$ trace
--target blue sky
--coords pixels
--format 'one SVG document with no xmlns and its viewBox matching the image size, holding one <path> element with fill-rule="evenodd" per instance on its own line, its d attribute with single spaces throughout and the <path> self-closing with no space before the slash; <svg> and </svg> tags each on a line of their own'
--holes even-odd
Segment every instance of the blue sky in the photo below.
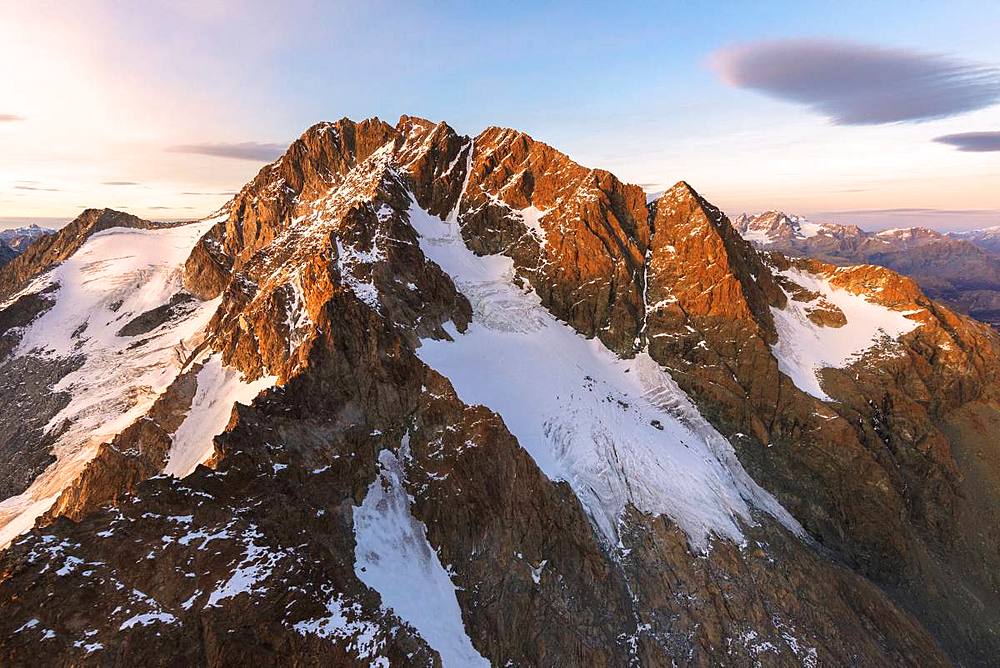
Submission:
<svg viewBox="0 0 1000 668">
<path fill-rule="evenodd" d="M 84 206 L 114 206 L 156 219 L 206 215 L 259 169 L 261 162 L 192 152 L 194 146 L 253 143 L 284 145 L 318 120 L 378 116 L 393 123 L 403 112 L 447 121 L 460 132 L 474 134 L 489 125 L 511 125 L 559 148 L 584 165 L 608 168 L 623 178 L 654 190 L 684 178 L 729 212 L 780 208 L 835 222 L 862 222 L 871 227 L 923 224 L 945 228 L 1000 224 L 1000 151 L 967 152 L 932 140 L 950 134 L 1000 131 L 1000 107 L 993 104 L 931 120 L 842 126 L 809 106 L 730 82 L 712 63 L 721 51 L 768 40 L 836 40 L 858 49 L 897 49 L 916 58 L 940 55 L 977 66 L 1000 67 L 1000 3 L 833 2 L 825 3 L 457 3 L 201 3 L 0 2 L 0 114 L 15 118 L 0 125 L 0 217 L 73 216 Z"/>
</svg>

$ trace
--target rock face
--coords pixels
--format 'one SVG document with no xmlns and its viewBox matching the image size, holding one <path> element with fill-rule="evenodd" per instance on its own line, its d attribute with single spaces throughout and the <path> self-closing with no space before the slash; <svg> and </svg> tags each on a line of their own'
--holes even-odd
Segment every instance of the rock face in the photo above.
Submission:
<svg viewBox="0 0 1000 668">
<path fill-rule="evenodd" d="M 73 664 L 546 665 L 988 665 L 1000 649 L 996 444 L 980 435 L 999 419 L 1000 340 L 991 330 L 928 299 L 915 282 L 878 266 L 845 267 L 757 252 L 719 211 L 683 181 L 648 205 L 640 188 L 584 166 L 520 131 L 495 127 L 465 138 L 443 124 L 405 116 L 393 127 L 377 119 L 313 125 L 212 219 L 161 229 L 111 212 L 90 212 L 4 269 L 0 329 L 4 365 L 32 381 L 2 389 L 9 401 L 54 403 L 32 440 L 0 442 L 8 463 L 29 451 L 42 459 L 3 475 L 9 547 L 0 557 L 0 661 L 8 666 L 54 660 Z M 82 371 L 106 380 L 107 393 L 73 380 Z M 89 301 L 86 315 L 66 308 L 73 297 Z"/>
<path fill-rule="evenodd" d="M 5 242 L 0 239 L 0 267 L 6 264 L 19 254 Z"/>
<path fill-rule="evenodd" d="M 1000 257 L 990 245 L 992 237 L 987 230 L 947 234 L 920 227 L 890 230 L 874 233 L 864 231 L 855 226 L 810 223 L 803 218 L 772 211 L 754 216 L 743 214 L 737 218 L 735 225 L 742 235 L 760 248 L 780 251 L 788 255 L 813 258 L 842 266 L 869 263 L 887 267 L 914 279 L 929 296 L 996 327 L 1000 324 Z"/>
</svg>

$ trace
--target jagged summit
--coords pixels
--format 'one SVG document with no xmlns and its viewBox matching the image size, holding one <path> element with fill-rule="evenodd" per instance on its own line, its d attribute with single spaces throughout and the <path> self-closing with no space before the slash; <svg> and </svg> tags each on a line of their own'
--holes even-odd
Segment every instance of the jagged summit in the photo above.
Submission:
<svg viewBox="0 0 1000 668">
<path fill-rule="evenodd" d="M 492 665 L 819 664 L 947 665 L 950 657 L 979 662 L 995 650 L 995 530 L 974 509 L 998 501 L 997 490 L 975 478 L 982 455 L 968 435 L 976 420 L 1000 420 L 996 404 L 1000 343 L 991 331 L 928 299 L 913 282 L 881 267 L 841 267 L 755 250 L 722 213 L 683 180 L 648 205 L 643 191 L 513 129 L 490 128 L 470 138 L 443 124 L 404 115 L 394 127 L 378 119 L 315 124 L 209 219 L 165 228 L 112 213 L 89 215 L 50 252 L 16 276 L 0 314 L 3 399 L 15 409 L 0 417 L 0 543 L 11 543 L 0 557 L 0 656 L 5 664 L 48 660 L 219 663 L 294 661 L 344 665 Z"/>
</svg>

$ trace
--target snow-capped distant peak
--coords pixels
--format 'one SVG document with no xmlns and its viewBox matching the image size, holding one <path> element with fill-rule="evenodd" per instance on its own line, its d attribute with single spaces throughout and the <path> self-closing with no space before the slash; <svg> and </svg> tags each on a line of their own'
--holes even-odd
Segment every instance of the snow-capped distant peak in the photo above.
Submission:
<svg viewBox="0 0 1000 668">
<path fill-rule="evenodd" d="M 780 240 L 811 238 L 820 234 L 825 226 L 821 224 L 812 223 L 802 216 L 785 214 L 779 211 L 769 211 L 759 214 L 741 214 L 736 220 L 736 228 L 747 241 L 760 244 L 770 244 Z"/>
</svg>

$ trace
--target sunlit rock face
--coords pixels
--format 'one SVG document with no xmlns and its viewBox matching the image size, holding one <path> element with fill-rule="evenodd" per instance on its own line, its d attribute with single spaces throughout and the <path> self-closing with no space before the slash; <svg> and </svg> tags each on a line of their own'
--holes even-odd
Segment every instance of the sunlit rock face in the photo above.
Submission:
<svg viewBox="0 0 1000 668">
<path fill-rule="evenodd" d="M 940 665 L 989 662 L 997 648 L 997 529 L 976 509 L 1000 507 L 1000 486 L 989 472 L 995 447 L 977 427 L 997 423 L 998 338 L 987 328 L 927 298 L 914 282 L 880 266 L 840 267 L 756 250 L 719 210 L 683 181 L 648 204 L 643 192 L 513 129 L 489 128 L 475 137 L 460 136 L 447 125 L 405 116 L 394 127 L 377 119 L 315 124 L 209 219 L 164 227 L 109 210 L 89 212 L 0 271 L 0 396 L 11 409 L 0 416 L 0 543 L 0 655 L 5 666 L 48 661 L 139 664 L 524 665 Z M 788 217 L 796 239 L 814 230 Z"/>
</svg>

